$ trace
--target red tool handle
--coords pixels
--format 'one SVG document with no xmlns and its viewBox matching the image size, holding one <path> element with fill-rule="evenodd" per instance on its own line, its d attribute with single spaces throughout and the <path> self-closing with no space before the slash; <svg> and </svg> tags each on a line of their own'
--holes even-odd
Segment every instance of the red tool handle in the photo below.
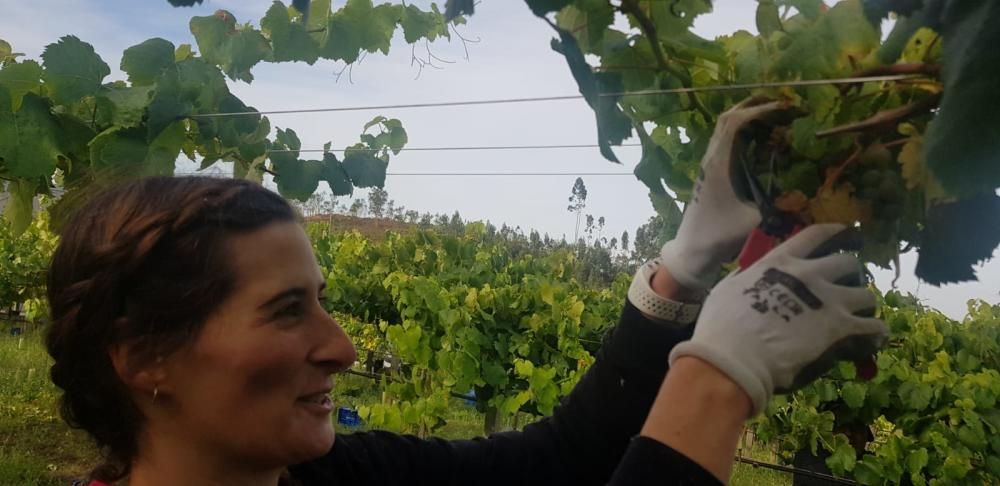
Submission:
<svg viewBox="0 0 1000 486">
<path fill-rule="evenodd" d="M 759 227 L 754 229 L 745 242 L 738 258 L 738 263 L 741 270 L 746 269 L 781 243 L 782 239 L 777 236 L 768 234 Z M 864 360 L 855 361 L 857 376 L 864 381 L 869 381 L 877 375 L 877 366 L 874 355 Z M 799 232 L 804 227 L 796 224 L 786 237 L 790 237 Z"/>
</svg>

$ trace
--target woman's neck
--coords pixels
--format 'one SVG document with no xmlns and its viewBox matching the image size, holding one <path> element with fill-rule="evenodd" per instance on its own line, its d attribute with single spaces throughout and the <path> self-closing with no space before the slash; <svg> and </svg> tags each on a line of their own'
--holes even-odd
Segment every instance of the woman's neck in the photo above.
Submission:
<svg viewBox="0 0 1000 486">
<path fill-rule="evenodd" d="M 217 486 L 238 484 L 242 486 L 277 486 L 282 472 L 281 468 L 260 468 L 248 462 L 241 463 L 233 460 L 227 460 L 216 450 L 209 450 L 173 434 L 150 431 L 140 441 L 140 454 L 133 463 L 127 484 L 131 486 Z"/>
</svg>

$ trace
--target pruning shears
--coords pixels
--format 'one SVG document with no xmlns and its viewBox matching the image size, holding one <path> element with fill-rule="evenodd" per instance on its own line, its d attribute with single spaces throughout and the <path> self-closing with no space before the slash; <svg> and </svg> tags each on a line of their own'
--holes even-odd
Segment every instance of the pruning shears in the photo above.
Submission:
<svg viewBox="0 0 1000 486">
<path fill-rule="evenodd" d="M 774 202 L 778 194 L 773 185 L 775 158 L 772 154 L 770 165 L 770 178 L 766 189 L 753 174 L 745 157 L 741 157 L 740 167 L 732 169 L 743 173 L 739 175 L 733 173 L 734 181 L 741 181 L 745 183 L 743 188 L 744 197 L 748 195 L 761 213 L 761 222 L 751 233 L 745 241 L 737 260 L 740 270 L 746 269 L 784 241 L 802 230 L 805 226 L 796 214 L 781 210 L 775 207 Z M 867 358 L 855 362 L 858 377 L 866 381 L 874 378 L 877 373 L 877 367 L 874 354 Z M 844 232 L 844 241 L 832 242 L 816 252 L 820 256 L 838 250 L 840 246 L 853 246 L 857 245 L 856 232 L 850 229 Z M 849 285 L 863 285 L 863 282 L 844 282 Z M 741 188 L 737 187 L 738 194 Z"/>
<path fill-rule="evenodd" d="M 774 206 L 774 200 L 778 196 L 773 186 L 774 160 L 772 155 L 771 162 L 771 177 L 766 190 L 752 173 L 746 159 L 742 158 L 740 163 L 742 175 L 746 185 L 746 189 L 761 215 L 761 223 L 751 233 L 745 242 L 738 258 L 738 263 L 741 270 L 745 269 L 757 261 L 786 239 L 794 235 L 804 227 L 796 215 L 779 209 Z"/>
</svg>

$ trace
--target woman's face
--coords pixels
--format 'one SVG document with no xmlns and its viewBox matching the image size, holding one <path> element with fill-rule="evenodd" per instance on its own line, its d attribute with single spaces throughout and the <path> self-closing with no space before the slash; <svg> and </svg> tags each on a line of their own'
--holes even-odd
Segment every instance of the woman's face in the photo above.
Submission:
<svg viewBox="0 0 1000 486">
<path fill-rule="evenodd" d="M 228 245 L 231 264 L 237 280 L 234 291 L 207 320 L 197 339 L 163 361 L 164 378 L 154 409 L 164 408 L 162 415 L 172 433 L 183 435 L 196 452 L 200 449 L 260 467 L 284 466 L 320 456 L 330 449 L 334 440 L 329 393 L 333 385 L 333 374 L 350 366 L 356 359 L 356 350 L 339 325 L 325 312 L 320 303 L 324 282 L 308 239 L 301 227 L 294 223 L 275 223 L 250 233 L 230 238 Z"/>
</svg>

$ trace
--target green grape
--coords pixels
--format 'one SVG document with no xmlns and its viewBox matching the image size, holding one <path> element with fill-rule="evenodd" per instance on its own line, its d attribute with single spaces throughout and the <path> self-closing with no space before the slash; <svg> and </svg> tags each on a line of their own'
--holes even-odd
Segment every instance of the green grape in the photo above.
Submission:
<svg viewBox="0 0 1000 486">
<path fill-rule="evenodd" d="M 863 165 L 885 168 L 889 167 L 893 161 L 893 157 L 890 151 L 882 144 L 872 144 L 860 155 L 860 160 Z"/>
<path fill-rule="evenodd" d="M 878 187 L 879 184 L 882 178 L 882 175 L 880 171 L 876 169 L 868 169 L 863 173 L 862 178 L 862 187 Z"/>
</svg>

